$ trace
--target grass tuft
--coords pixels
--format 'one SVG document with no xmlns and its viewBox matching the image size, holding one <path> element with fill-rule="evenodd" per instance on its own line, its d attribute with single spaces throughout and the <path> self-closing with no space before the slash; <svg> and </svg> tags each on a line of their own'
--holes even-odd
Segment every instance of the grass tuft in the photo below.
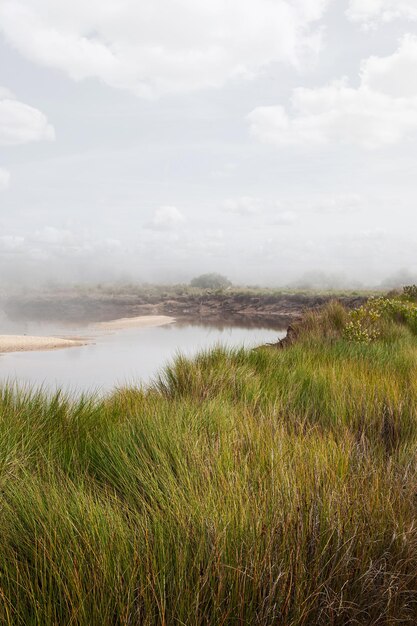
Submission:
<svg viewBox="0 0 417 626">
<path fill-rule="evenodd" d="M 351 314 L 334 301 L 322 310 L 310 313 L 295 329 L 292 343 L 284 351 L 271 347 L 254 350 L 216 348 L 191 360 L 179 357 L 161 373 L 151 389 L 122 389 L 105 399 L 85 397 L 77 401 L 63 395 L 5 387 L 0 392 L 0 623 L 10 625 L 89 624 L 140 625 L 276 625 L 291 626 L 365 624 L 416 624 L 417 616 L 417 338 L 407 318 L 383 318 L 373 342 L 352 341 L 345 332 Z"/>
</svg>

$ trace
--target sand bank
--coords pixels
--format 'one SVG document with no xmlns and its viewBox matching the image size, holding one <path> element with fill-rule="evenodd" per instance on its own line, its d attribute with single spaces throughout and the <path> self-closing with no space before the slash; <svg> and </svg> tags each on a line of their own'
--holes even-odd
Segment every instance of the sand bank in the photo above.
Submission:
<svg viewBox="0 0 417 626">
<path fill-rule="evenodd" d="M 94 325 L 94 328 L 102 330 L 119 330 L 132 328 L 151 327 L 163 326 L 175 322 L 175 318 L 167 316 L 154 316 L 143 316 L 128 318 L 123 318 L 99 323 Z"/>
<path fill-rule="evenodd" d="M 68 339 L 53 337 L 18 335 L 0 335 L 0 352 L 11 352 L 34 351 L 52 350 L 62 348 L 78 347 L 86 345 L 86 341 L 78 338 L 76 339 Z"/>
<path fill-rule="evenodd" d="M 44 336 L 10 335 L 0 335 L 0 353 L 12 352 L 35 351 L 51 350 L 83 346 L 90 343 L 89 338 L 85 337 L 62 338 L 58 337 Z M 97 330 L 108 331 L 114 331 L 132 328 L 153 327 L 174 323 L 175 318 L 164 316 L 140 316 L 142 317 L 125 318 L 117 319 L 106 322 L 98 323 L 93 326 L 89 326 L 90 331 L 93 328 Z"/>
</svg>

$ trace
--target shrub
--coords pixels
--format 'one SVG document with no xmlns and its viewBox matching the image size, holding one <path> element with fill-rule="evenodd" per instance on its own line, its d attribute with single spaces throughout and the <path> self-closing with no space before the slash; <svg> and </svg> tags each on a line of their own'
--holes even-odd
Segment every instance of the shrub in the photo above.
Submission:
<svg viewBox="0 0 417 626">
<path fill-rule="evenodd" d="M 350 313 L 349 319 L 344 328 L 344 335 L 347 340 L 359 343 L 369 343 L 381 338 L 386 339 L 392 334 L 390 330 L 390 324 L 402 325 L 409 329 L 413 334 L 417 334 L 417 308 L 416 304 L 408 299 L 404 300 L 403 296 L 390 298 L 386 297 L 372 298 L 364 305 Z M 413 287 L 410 287 L 409 295 L 413 293 Z"/>
<path fill-rule="evenodd" d="M 369 343 L 376 340 L 380 337 L 381 331 L 379 327 L 379 323 L 381 319 L 383 306 L 379 299 L 371 300 L 368 303 L 350 313 L 350 318 L 344 329 L 344 335 L 349 340 L 358 343 Z"/>
<path fill-rule="evenodd" d="M 405 286 L 403 289 L 403 298 L 411 302 L 417 302 L 417 285 L 413 285 Z"/>
<path fill-rule="evenodd" d="M 192 287 L 203 289 L 222 289 L 233 286 L 232 285 L 231 281 L 224 276 L 220 274 L 214 273 L 209 273 L 198 276 L 191 280 L 190 285 Z"/>
</svg>

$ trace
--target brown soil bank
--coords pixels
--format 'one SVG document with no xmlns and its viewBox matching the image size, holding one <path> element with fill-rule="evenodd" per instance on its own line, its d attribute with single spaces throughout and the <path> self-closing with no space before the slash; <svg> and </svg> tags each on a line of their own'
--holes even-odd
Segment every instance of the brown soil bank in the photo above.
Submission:
<svg viewBox="0 0 417 626">
<path fill-rule="evenodd" d="M 274 294 L 235 292 L 211 293 L 153 293 L 115 294 L 94 292 L 90 293 L 58 292 L 39 295 L 16 296 L 3 301 L 3 308 L 7 316 L 15 320 L 65 321 L 79 323 L 102 322 L 118 318 L 126 318 L 147 315 L 164 315 L 194 323 L 231 323 L 244 326 L 266 326 L 274 328 L 284 328 L 302 316 L 305 311 L 319 307 L 335 297 L 349 308 L 358 307 L 368 298 L 364 295 L 321 295 L 302 293 L 272 293 Z"/>
</svg>

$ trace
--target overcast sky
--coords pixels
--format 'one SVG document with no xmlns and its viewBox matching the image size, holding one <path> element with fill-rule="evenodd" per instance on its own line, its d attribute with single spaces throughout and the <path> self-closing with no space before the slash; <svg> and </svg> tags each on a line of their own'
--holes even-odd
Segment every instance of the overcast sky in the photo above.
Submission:
<svg viewBox="0 0 417 626">
<path fill-rule="evenodd" d="M 320 271 L 339 279 L 375 284 L 403 269 L 417 276 L 417 0 L 0 0 L 0 266 L 3 279 L 122 280 L 186 281 L 201 272 L 220 271 L 238 282 L 281 285 Z"/>
</svg>

